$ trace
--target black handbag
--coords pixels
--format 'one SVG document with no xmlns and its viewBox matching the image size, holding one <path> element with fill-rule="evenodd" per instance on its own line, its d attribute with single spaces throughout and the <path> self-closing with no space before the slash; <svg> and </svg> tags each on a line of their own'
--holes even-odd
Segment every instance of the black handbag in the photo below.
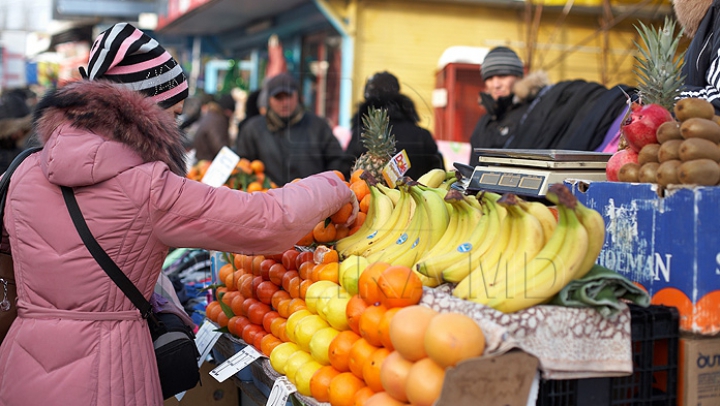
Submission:
<svg viewBox="0 0 720 406">
<path fill-rule="evenodd" d="M 108 275 L 139 310 L 148 323 L 152 337 L 159 375 L 164 399 L 168 399 L 176 394 L 194 388 L 200 380 L 198 361 L 200 355 L 194 340 L 194 333 L 177 314 L 166 312 L 153 312 L 152 306 L 97 242 L 89 229 L 75 198 L 73 190 L 69 187 L 61 186 L 63 196 L 75 226 L 83 241 L 92 255 Z"/>
<path fill-rule="evenodd" d="M 17 316 L 16 299 L 16 289 L 12 257 L 7 253 L 0 253 L 0 343 L 3 341 L 12 323 Z M 0 233 L 3 228 L 3 219 L 5 203 L 11 177 L 13 173 L 22 161 L 30 155 L 42 149 L 42 147 L 37 147 L 24 150 L 16 156 L 6 170 L 0 182 Z"/>
</svg>

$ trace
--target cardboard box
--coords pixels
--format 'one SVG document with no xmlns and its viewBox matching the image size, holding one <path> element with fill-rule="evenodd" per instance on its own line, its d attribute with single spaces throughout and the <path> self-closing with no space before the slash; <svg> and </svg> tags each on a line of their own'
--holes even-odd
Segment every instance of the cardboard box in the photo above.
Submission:
<svg viewBox="0 0 720 406">
<path fill-rule="evenodd" d="M 720 243 L 720 187 L 703 187 L 683 188 L 666 191 L 664 198 L 658 196 L 657 185 L 608 182 L 567 181 L 567 184 L 582 203 L 600 212 L 605 219 L 607 232 L 604 246 L 598 260 L 599 264 L 616 271 L 645 288 L 651 296 L 653 303 L 677 307 L 680 314 L 680 327 L 682 331 L 708 335 L 720 333 Z"/>
<path fill-rule="evenodd" d="M 679 389 L 679 405 L 690 406 L 713 406 L 720 405 L 720 337 L 713 338 L 680 338 Z"/>
</svg>

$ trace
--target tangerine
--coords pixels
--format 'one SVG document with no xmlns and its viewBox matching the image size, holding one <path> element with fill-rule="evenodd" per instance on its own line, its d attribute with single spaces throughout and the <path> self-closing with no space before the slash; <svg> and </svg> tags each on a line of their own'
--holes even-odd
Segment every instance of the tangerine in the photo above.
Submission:
<svg viewBox="0 0 720 406">
<path fill-rule="evenodd" d="M 255 291 L 256 295 L 261 302 L 270 305 L 272 302 L 272 297 L 276 292 L 280 290 L 278 286 L 274 284 L 270 281 L 263 281 L 256 287 Z"/>
<path fill-rule="evenodd" d="M 318 271 L 313 274 L 319 280 L 331 281 L 337 284 L 339 283 L 339 262 L 331 262 L 333 263 L 319 264 L 317 267 L 323 266 Z"/>
<path fill-rule="evenodd" d="M 324 366 L 317 371 L 313 375 L 310 381 L 311 396 L 319 402 L 329 402 L 329 387 L 332 379 L 341 373 L 341 372 L 329 365 L 328 366 Z"/>
<path fill-rule="evenodd" d="M 271 334 L 267 334 L 261 339 L 260 346 L 261 352 L 265 355 L 269 357 L 273 349 L 282 343 L 280 339 Z"/>
<path fill-rule="evenodd" d="M 349 219 L 353 212 L 353 207 L 352 203 L 346 203 L 336 212 L 330 216 L 330 220 L 335 224 L 345 224 Z"/>
<path fill-rule="evenodd" d="M 359 203 L 363 198 L 371 192 L 366 182 L 362 180 L 350 183 L 350 188 L 355 194 Z"/>
<path fill-rule="evenodd" d="M 300 246 L 311 246 L 314 242 L 313 231 L 310 231 L 309 233 L 302 237 L 295 244 L 295 245 Z"/>
<path fill-rule="evenodd" d="M 289 310 L 290 314 L 294 313 L 300 310 L 306 309 L 307 308 L 306 304 L 304 300 L 300 298 L 292 298 L 289 304 Z"/>
<path fill-rule="evenodd" d="M 349 181 L 351 184 L 356 182 L 361 181 L 361 177 L 360 177 L 364 171 L 363 169 L 355 169 L 351 174 Z"/>
<path fill-rule="evenodd" d="M 326 243 L 334 241 L 336 234 L 336 230 L 335 225 L 331 222 L 326 225 L 326 221 L 321 221 L 313 228 L 312 233 L 315 242 L 322 243 Z"/>
<path fill-rule="evenodd" d="M 220 328 L 226 327 L 228 326 L 229 318 L 226 314 L 225 312 L 221 311 L 217 316 L 217 324 L 218 324 Z"/>
<path fill-rule="evenodd" d="M 308 289 L 313 282 L 310 280 L 303 280 L 300 285 L 300 298 L 304 300 Z"/>
<path fill-rule="evenodd" d="M 347 225 L 341 224 L 337 225 L 336 226 L 336 240 L 338 241 L 348 236 L 349 234 L 350 229 Z"/>
<path fill-rule="evenodd" d="M 350 351 L 354 343 L 362 337 L 352 331 L 346 330 L 347 331 L 342 331 L 333 339 L 328 348 L 328 355 L 330 363 L 335 369 L 341 372 L 345 372 L 349 371 L 349 357 Z"/>
<path fill-rule="evenodd" d="M 383 345 L 380 336 L 381 336 L 379 328 L 380 323 L 387 309 L 384 305 L 379 305 L 375 306 L 368 306 L 360 317 L 359 323 L 360 335 L 371 344 L 378 347 Z"/>
<path fill-rule="evenodd" d="M 279 305 L 280 301 L 285 300 L 290 300 L 291 298 L 288 292 L 282 290 L 278 290 L 272 295 L 271 299 L 271 303 L 272 307 L 276 310 L 278 310 Z"/>
<path fill-rule="evenodd" d="M 236 321 L 238 320 L 240 316 L 232 316 L 228 321 L 227 326 L 228 330 L 233 336 L 237 336 L 237 333 L 235 329 L 236 325 Z"/>
<path fill-rule="evenodd" d="M 253 172 L 258 173 L 264 172 L 265 168 L 265 166 L 263 162 L 257 159 L 250 162 L 250 168 L 251 168 Z"/>
<path fill-rule="evenodd" d="M 380 348 L 375 351 L 372 354 L 366 361 L 363 366 L 363 379 L 368 387 L 372 389 L 376 392 L 384 391 L 380 377 L 380 372 L 382 364 L 390 353 L 390 351 L 386 348 Z"/>
<path fill-rule="evenodd" d="M 363 388 L 356 392 L 353 406 L 363 406 L 366 400 L 368 399 L 375 394 L 375 392 L 367 386 Z"/>
<path fill-rule="evenodd" d="M 332 379 L 328 389 L 328 393 L 329 401 L 332 406 L 353 406 L 355 394 L 366 385 L 362 380 L 355 375 L 349 372 L 344 372 L 339 374 Z"/>
<path fill-rule="evenodd" d="M 266 304 L 261 302 L 257 302 L 252 304 L 248 307 L 247 316 L 252 323 L 262 326 L 263 324 L 263 319 L 266 313 L 270 312 L 271 308 Z"/>
<path fill-rule="evenodd" d="M 282 317 L 278 315 L 278 317 L 274 318 L 271 322 L 270 329 L 272 330 L 270 331 L 275 337 L 279 338 L 283 335 L 280 332 L 281 324 L 283 329 L 284 329 L 284 324 L 282 323 L 285 323 L 287 319 Z"/>
<path fill-rule="evenodd" d="M 352 235 L 353 234 L 360 229 L 363 224 L 365 221 L 367 216 L 366 214 L 362 212 L 358 212 L 356 219 L 352 224 L 348 233 L 348 235 Z"/>
<path fill-rule="evenodd" d="M 219 281 L 223 283 L 225 282 L 228 275 L 232 274 L 235 270 L 233 267 L 233 265 L 228 263 L 228 264 L 223 265 L 218 271 L 218 275 L 217 276 Z"/>
<path fill-rule="evenodd" d="M 358 295 L 353 295 L 346 305 L 346 316 L 348 325 L 353 332 L 360 334 L 359 322 L 362 314 L 368 306 L 362 298 Z"/>
<path fill-rule="evenodd" d="M 344 181 L 346 180 L 345 176 L 341 171 L 337 170 L 333 170 L 333 172 L 342 180 L 340 181 Z"/>
<path fill-rule="evenodd" d="M 364 213 L 367 213 L 369 208 L 371 196 L 372 195 L 368 194 L 359 202 L 359 210 Z"/>
<path fill-rule="evenodd" d="M 381 302 L 382 298 L 382 293 L 378 284 L 379 277 L 383 272 L 391 266 L 389 263 L 381 262 L 376 262 L 371 264 L 363 270 L 358 281 L 358 292 L 368 305 L 373 305 Z"/>
<path fill-rule="evenodd" d="M 242 303 L 243 303 L 245 299 L 242 295 L 238 294 L 238 295 L 234 297 L 231 303 L 230 307 L 233 313 L 237 316 L 241 316 L 242 314 Z"/>
<path fill-rule="evenodd" d="M 217 317 L 220 312 L 222 312 L 222 310 L 220 306 L 220 302 L 216 301 L 211 301 L 213 302 L 208 303 L 205 310 L 206 316 L 209 320 L 213 321 L 217 321 Z"/>
<path fill-rule="evenodd" d="M 421 298 L 423 290 L 422 282 L 412 269 L 406 266 L 391 266 L 383 271 L 378 278 L 377 283 L 382 293 L 381 297 L 381 301 L 387 308 L 400 307 L 405 307 L 417 304 Z"/>
<path fill-rule="evenodd" d="M 380 337 L 379 337 L 383 347 L 390 349 L 392 351 L 394 348 L 390 336 L 390 325 L 392 320 L 395 315 L 401 308 L 396 307 L 387 310 L 382 317 L 380 322 L 378 326 Z"/>
<path fill-rule="evenodd" d="M 269 311 L 263 316 L 262 323 L 263 327 L 267 333 L 272 333 L 271 325 L 274 320 L 281 317 L 278 315 L 280 314 L 275 311 Z"/>
<path fill-rule="evenodd" d="M 362 379 L 362 373 L 364 365 L 378 347 L 371 344 L 363 338 L 361 338 L 354 342 L 350 350 L 348 361 L 348 367 L 355 376 Z"/>
<path fill-rule="evenodd" d="M 300 266 L 297 271 L 301 279 L 305 280 L 309 280 L 309 276 L 312 269 L 317 265 L 313 262 L 309 261 L 305 262 L 303 262 Z"/>
</svg>

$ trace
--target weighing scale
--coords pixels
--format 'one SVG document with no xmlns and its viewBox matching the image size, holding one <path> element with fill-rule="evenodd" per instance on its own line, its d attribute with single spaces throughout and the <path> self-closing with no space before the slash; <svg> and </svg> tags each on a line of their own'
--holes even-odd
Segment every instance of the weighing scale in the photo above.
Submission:
<svg viewBox="0 0 720 406">
<path fill-rule="evenodd" d="M 555 183 L 561 183 L 567 179 L 575 179 L 593 181 L 606 181 L 605 167 L 612 154 L 594 152 L 550 149 L 540 150 L 512 149 L 475 149 L 474 153 L 479 154 L 479 163 L 476 167 L 455 163 L 455 167 L 462 176 L 452 187 L 465 192 L 476 192 L 482 190 L 487 190 L 502 193 L 508 192 L 524 196 L 541 197 L 545 195 L 549 186 Z"/>
</svg>

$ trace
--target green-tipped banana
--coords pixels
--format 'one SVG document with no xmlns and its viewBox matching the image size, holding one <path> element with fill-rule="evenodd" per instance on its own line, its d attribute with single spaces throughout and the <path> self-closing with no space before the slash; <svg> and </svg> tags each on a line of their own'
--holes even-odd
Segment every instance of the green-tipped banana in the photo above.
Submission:
<svg viewBox="0 0 720 406">
<path fill-rule="evenodd" d="M 336 244 L 336 250 L 342 259 L 350 255 L 358 255 L 358 251 L 353 247 L 363 242 L 373 233 L 381 227 L 390 219 L 394 207 L 390 198 L 381 193 L 377 187 L 373 186 L 369 186 L 371 198 L 365 222 L 354 234 L 340 240 Z"/>
<path fill-rule="evenodd" d="M 506 206 L 509 214 L 508 220 L 512 222 L 513 226 L 511 239 L 501 261 L 497 262 L 494 266 L 488 267 L 482 262 L 465 278 L 457 285 L 454 294 L 466 298 L 472 297 L 474 301 L 485 304 L 491 299 L 503 294 L 506 284 L 514 279 L 525 270 L 525 265 L 541 251 L 545 245 L 542 227 L 539 220 L 522 209 L 519 204 L 520 200 L 513 195 L 507 195 L 505 199 L 499 201 Z"/>
<path fill-rule="evenodd" d="M 533 201 L 534 202 L 520 201 L 519 203 L 522 209 L 529 213 L 538 219 L 542 225 L 544 238 L 547 242 L 552 235 L 557 225 L 557 221 L 549 208 L 544 203 Z"/>
<path fill-rule="evenodd" d="M 440 186 L 446 179 L 446 172 L 444 169 L 434 168 L 424 174 L 417 179 L 417 182 L 424 185 L 428 187 L 435 188 Z"/>
<path fill-rule="evenodd" d="M 560 217 L 564 218 L 558 228 L 566 228 L 564 240 L 557 251 L 546 253 L 544 248 L 528 265 L 526 273 L 523 278 L 517 278 L 512 284 L 508 284 L 506 294 L 502 297 L 491 300 L 488 305 L 506 313 L 518 311 L 545 302 L 551 298 L 571 281 L 577 273 L 586 256 L 588 248 L 588 234 L 575 213 L 576 200 L 565 186 L 559 184 L 551 186 L 547 194 L 557 195 L 560 201 L 559 208 Z"/>
<path fill-rule="evenodd" d="M 391 188 L 379 183 L 378 185 L 377 185 L 381 192 L 390 198 L 393 203 L 393 205 L 397 205 L 399 200 L 400 200 L 401 193 L 399 189 Z"/>
</svg>

